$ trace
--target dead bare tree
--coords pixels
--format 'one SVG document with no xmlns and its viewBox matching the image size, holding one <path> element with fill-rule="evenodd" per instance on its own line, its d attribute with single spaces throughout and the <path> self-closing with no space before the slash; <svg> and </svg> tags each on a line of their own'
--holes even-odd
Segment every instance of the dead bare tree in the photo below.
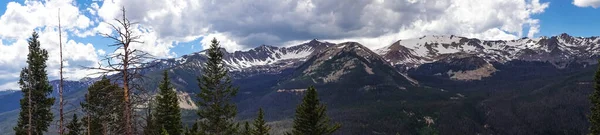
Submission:
<svg viewBox="0 0 600 135">
<path fill-rule="evenodd" d="M 150 67 L 146 62 L 153 58 L 151 55 L 143 51 L 132 48 L 131 44 L 144 44 L 140 39 L 141 36 L 134 33 L 136 23 L 131 21 L 127 18 L 125 9 L 123 6 L 121 19 L 114 19 L 118 24 L 109 24 L 116 33 L 117 34 L 105 33 L 100 33 L 106 38 L 112 39 L 115 43 L 108 46 L 117 47 L 114 53 L 108 55 L 102 60 L 108 64 L 106 66 L 92 67 L 88 69 L 100 70 L 98 74 L 102 74 L 106 75 L 112 73 L 119 73 L 112 76 L 110 79 L 123 86 L 124 98 L 123 114 L 125 122 L 125 128 L 124 135 L 131 135 L 135 133 L 133 125 L 134 120 L 132 107 L 134 107 L 131 98 L 135 98 L 137 92 L 142 90 L 138 86 L 134 81 L 140 81 L 143 77 L 141 71 Z"/>
<path fill-rule="evenodd" d="M 58 131 L 60 135 L 64 134 L 64 114 L 63 110 L 64 106 L 63 91 L 63 79 L 64 81 L 63 74 L 63 62 L 62 43 L 62 35 L 60 17 L 60 8 L 58 11 L 58 24 L 59 36 L 60 62 L 60 68 L 59 75 L 60 73 L 59 92 L 59 113 L 60 117 L 59 120 L 59 127 Z"/>
</svg>

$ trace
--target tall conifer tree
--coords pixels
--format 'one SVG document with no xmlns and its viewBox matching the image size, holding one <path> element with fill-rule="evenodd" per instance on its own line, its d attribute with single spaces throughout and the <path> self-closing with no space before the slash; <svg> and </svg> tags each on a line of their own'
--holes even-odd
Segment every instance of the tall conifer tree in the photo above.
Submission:
<svg viewBox="0 0 600 135">
<path fill-rule="evenodd" d="M 246 121 L 244 124 L 244 126 L 241 131 L 240 130 L 241 135 L 251 135 L 252 133 L 252 129 L 250 127 L 249 122 Z"/>
<path fill-rule="evenodd" d="M 70 123 L 69 122 L 67 126 L 66 126 L 68 130 L 69 131 L 67 135 L 81 135 L 82 131 L 82 125 L 78 118 L 76 114 L 73 114 L 73 117 Z"/>
<path fill-rule="evenodd" d="M 590 134 L 593 135 L 600 135 L 600 66 L 599 66 L 594 77 L 594 89 L 595 89 L 590 97 L 589 96 L 591 103 L 591 114 L 589 115 L 590 127 L 589 126 Z"/>
<path fill-rule="evenodd" d="M 200 118 L 198 122 L 198 126 L 200 134 L 223 135 L 230 135 L 238 132 L 238 125 L 232 120 L 235 118 L 237 111 L 236 107 L 231 100 L 237 93 L 238 89 L 233 87 L 231 84 L 231 80 L 227 73 L 228 72 L 223 62 L 223 55 L 219 43 L 216 38 L 211 41 L 212 43 L 209 49 L 207 50 L 208 60 L 202 69 L 203 73 L 202 77 L 198 78 L 199 84 L 201 91 L 196 95 L 201 99 L 198 103 L 199 109 L 197 113 Z"/>
<path fill-rule="evenodd" d="M 179 107 L 177 94 L 171 84 L 167 71 L 165 70 L 163 74 L 163 80 L 159 87 L 159 92 L 157 98 L 157 104 L 154 117 L 155 123 L 159 127 L 163 128 L 171 135 L 179 135 L 183 133 L 183 128 L 181 120 L 181 116 L 180 107 Z"/>
<path fill-rule="evenodd" d="M 160 129 L 156 122 L 157 122 L 156 118 L 154 117 L 155 113 L 155 109 L 156 103 L 152 100 L 148 103 L 148 107 L 147 111 L 148 111 L 146 118 L 146 125 L 143 130 L 143 133 L 146 135 L 150 135 L 157 134 L 163 131 L 158 130 Z"/>
<path fill-rule="evenodd" d="M 254 128 L 252 131 L 252 135 L 269 135 L 270 126 L 266 125 L 266 121 L 264 119 L 264 112 L 262 108 L 260 108 L 258 114 L 257 118 L 255 119 L 253 124 Z"/>
<path fill-rule="evenodd" d="M 48 130 L 49 123 L 52 121 L 53 115 L 51 111 L 51 107 L 55 100 L 54 98 L 49 97 L 52 91 L 52 86 L 49 84 L 46 69 L 46 62 L 48 58 L 48 52 L 45 50 L 40 48 L 40 43 L 38 39 L 39 38 L 38 34 L 34 31 L 31 38 L 28 41 L 29 54 L 27 56 L 27 64 L 29 65 L 21 70 L 19 84 L 23 94 L 23 97 L 20 101 L 21 107 L 17 126 L 14 129 L 17 135 L 39 135 Z"/>
<path fill-rule="evenodd" d="M 126 129 L 125 128 L 125 122 L 123 119 L 122 107 L 124 103 L 123 97 L 122 88 L 117 85 L 110 82 L 111 81 L 104 76 L 102 79 L 96 82 L 89 87 L 88 88 L 88 93 L 86 94 L 84 102 L 80 103 L 82 107 L 90 119 L 90 123 L 88 131 L 92 134 L 124 134 Z"/>
<path fill-rule="evenodd" d="M 326 106 L 320 103 L 317 93 L 316 89 L 312 86 L 308 88 L 301 104 L 297 107 L 292 132 L 287 134 L 296 135 L 328 135 L 333 133 L 342 126 L 340 124 L 336 124 L 332 125 L 329 124 L 330 119 L 326 114 Z"/>
</svg>

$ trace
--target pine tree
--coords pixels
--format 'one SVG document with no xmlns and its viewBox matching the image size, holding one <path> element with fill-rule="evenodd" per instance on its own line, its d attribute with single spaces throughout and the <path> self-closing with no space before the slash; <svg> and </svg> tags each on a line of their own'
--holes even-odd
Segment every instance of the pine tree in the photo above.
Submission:
<svg viewBox="0 0 600 135">
<path fill-rule="evenodd" d="M 200 118 L 198 122 L 198 126 L 200 134 L 223 135 L 229 135 L 237 132 L 238 125 L 233 120 L 237 112 L 236 106 L 231 101 L 237 92 L 237 88 L 234 88 L 231 84 L 231 80 L 227 74 L 228 70 L 224 67 L 223 60 L 223 53 L 221 52 L 219 42 L 214 38 L 210 47 L 207 51 L 208 59 L 202 71 L 204 73 L 201 78 L 198 78 L 199 84 L 201 91 L 196 95 L 201 99 L 198 103 L 199 107 L 197 114 Z"/>
<path fill-rule="evenodd" d="M 123 119 L 122 107 L 124 103 L 122 89 L 116 84 L 111 83 L 110 80 L 104 77 L 102 79 L 96 82 L 89 87 L 88 88 L 88 93 L 86 94 L 84 102 L 81 103 L 82 108 L 87 114 L 90 119 L 90 129 L 88 129 L 91 134 L 123 134 L 125 131 L 125 122 Z"/>
<path fill-rule="evenodd" d="M 161 132 L 160 135 L 169 135 L 168 131 L 164 128 L 161 128 Z"/>
<path fill-rule="evenodd" d="M 85 116 L 82 120 L 82 124 L 83 122 L 85 126 L 85 130 L 84 134 L 87 135 L 100 135 L 104 134 L 102 130 L 103 125 L 97 120 L 99 119 L 93 119 L 88 115 L 89 116 Z"/>
<path fill-rule="evenodd" d="M 156 98 L 157 104 L 154 117 L 155 122 L 158 127 L 162 127 L 167 130 L 170 135 L 179 135 L 183 133 L 183 128 L 181 120 L 181 116 L 180 107 L 179 107 L 177 94 L 171 84 L 170 80 L 168 76 L 168 73 L 165 69 L 164 73 L 163 80 L 159 87 L 159 92 Z"/>
<path fill-rule="evenodd" d="M 197 122 L 195 123 L 191 126 L 193 128 L 187 128 L 187 126 L 184 134 L 185 135 L 196 135 L 200 134 L 198 128 L 198 124 Z"/>
<path fill-rule="evenodd" d="M 154 110 L 155 103 L 152 101 L 151 101 L 148 106 L 148 115 L 146 118 L 146 125 L 143 130 L 144 134 L 147 135 L 153 135 L 159 133 L 158 130 L 159 129 L 156 122 L 157 122 L 156 118 L 153 116 L 155 115 Z"/>
<path fill-rule="evenodd" d="M 241 135 L 251 135 L 252 133 L 252 129 L 250 127 L 248 122 L 246 121 L 244 124 L 244 128 L 240 131 Z"/>
<path fill-rule="evenodd" d="M 73 118 L 71 122 L 66 126 L 68 130 L 69 131 L 67 135 L 81 135 L 83 128 L 82 130 L 82 125 L 78 118 L 76 114 L 73 114 Z"/>
<path fill-rule="evenodd" d="M 255 119 L 253 124 L 254 128 L 252 131 L 252 135 L 269 135 L 270 126 L 266 125 L 266 121 L 264 119 L 264 112 L 262 108 L 260 108 L 258 114 L 257 118 Z"/>
<path fill-rule="evenodd" d="M 296 135 L 325 135 L 332 134 L 342 126 L 339 124 L 329 125 L 330 118 L 326 116 L 326 106 L 320 103 L 317 93 L 316 89 L 312 86 L 308 88 L 301 104 L 297 107 L 292 132 L 287 134 Z"/>
<path fill-rule="evenodd" d="M 27 56 L 27 64 L 29 65 L 21 70 L 19 84 L 24 97 L 20 101 L 21 107 L 17 126 L 14 129 L 17 135 L 40 135 L 47 131 L 50 123 L 52 121 L 53 115 L 51 111 L 51 107 L 55 99 L 48 96 L 52 91 L 52 86 L 49 84 L 46 69 L 46 62 L 48 58 L 48 52 L 45 50 L 40 48 L 40 43 L 38 39 L 39 38 L 38 34 L 34 31 L 31 38 L 28 40 L 29 48 L 29 53 Z"/>
<path fill-rule="evenodd" d="M 594 88 L 595 89 L 590 97 L 589 96 L 592 105 L 590 109 L 591 109 L 591 113 L 589 116 L 590 125 L 589 129 L 590 131 L 590 135 L 599 135 L 600 133 L 600 65 L 594 77 L 594 79 L 595 83 Z"/>
</svg>

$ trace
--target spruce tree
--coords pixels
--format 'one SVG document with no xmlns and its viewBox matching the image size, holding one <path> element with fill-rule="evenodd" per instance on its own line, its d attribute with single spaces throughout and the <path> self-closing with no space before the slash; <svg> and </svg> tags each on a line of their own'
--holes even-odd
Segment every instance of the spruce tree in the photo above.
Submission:
<svg viewBox="0 0 600 135">
<path fill-rule="evenodd" d="M 190 127 L 192 128 L 187 128 L 186 126 L 186 129 L 184 135 L 196 135 L 200 134 L 198 128 L 198 124 L 197 122 L 195 123 Z"/>
<path fill-rule="evenodd" d="M 85 129 L 84 135 L 101 135 L 105 133 L 102 130 L 103 124 L 98 121 L 98 119 L 93 119 L 88 115 L 87 115 L 82 119 L 82 123 L 84 123 Z"/>
<path fill-rule="evenodd" d="M 250 127 L 248 122 L 246 121 L 244 124 L 244 126 L 242 130 L 240 131 L 241 135 L 251 135 L 252 133 L 252 129 Z"/>
<path fill-rule="evenodd" d="M 157 128 L 160 127 L 156 125 L 159 125 L 156 123 L 157 121 L 155 117 L 154 118 L 155 113 L 154 109 L 155 103 L 152 101 L 151 100 L 148 104 L 148 115 L 146 118 L 146 125 L 143 130 L 143 133 L 146 135 L 152 135 L 160 133 L 159 130 L 161 128 Z"/>
<path fill-rule="evenodd" d="M 169 135 L 168 131 L 164 128 L 161 128 L 161 132 L 160 135 Z"/>
<path fill-rule="evenodd" d="M 20 74 L 19 84 L 24 97 L 20 101 L 20 112 L 17 126 L 14 129 L 17 135 L 23 135 L 27 134 L 32 135 L 40 135 L 47 131 L 51 121 L 52 121 L 53 115 L 51 111 L 51 107 L 54 102 L 54 98 L 49 97 L 52 91 L 52 86 L 49 84 L 46 69 L 46 62 L 48 58 L 48 52 L 45 50 L 40 48 L 40 43 L 38 39 L 39 38 L 38 34 L 34 31 L 31 38 L 28 41 L 29 54 L 27 56 L 27 67 L 23 68 Z"/>
<path fill-rule="evenodd" d="M 78 118 L 76 114 L 73 114 L 73 117 L 71 122 L 66 126 L 68 130 L 69 131 L 67 135 L 81 135 L 83 128 L 82 130 L 82 125 Z"/>
<path fill-rule="evenodd" d="M 198 103 L 199 109 L 197 113 L 199 117 L 198 126 L 200 134 L 221 135 L 229 135 L 239 132 L 237 131 L 238 125 L 232 120 L 235 118 L 237 111 L 236 107 L 231 100 L 236 94 L 238 90 L 231 85 L 231 80 L 226 72 L 228 72 L 223 61 L 223 53 L 221 52 L 219 42 L 214 38 L 210 47 L 207 51 L 208 60 L 202 69 L 203 73 L 202 77 L 198 78 L 199 84 L 201 91 L 197 95 L 200 99 Z"/>
<path fill-rule="evenodd" d="M 159 92 L 156 98 L 157 104 L 154 116 L 155 123 L 158 127 L 162 127 L 167 130 L 168 134 L 173 135 L 179 135 L 183 133 L 183 128 L 181 120 L 181 116 L 180 107 L 179 107 L 177 94 L 171 84 L 167 71 L 165 70 L 163 74 L 163 80 L 159 87 Z"/>
<path fill-rule="evenodd" d="M 320 103 L 317 93 L 316 89 L 312 86 L 308 88 L 301 104 L 297 107 L 293 125 L 293 129 L 291 133 L 287 134 L 296 135 L 328 135 L 333 133 L 342 126 L 340 124 L 336 124 L 332 125 L 329 124 L 330 119 L 326 115 L 326 106 Z"/>
<path fill-rule="evenodd" d="M 255 119 L 253 124 L 254 128 L 252 131 L 252 135 L 269 135 L 270 126 L 266 125 L 266 121 L 264 119 L 264 112 L 262 108 L 260 108 L 258 114 L 257 118 Z"/>
<path fill-rule="evenodd" d="M 122 107 L 124 103 L 123 97 L 122 88 L 115 84 L 111 83 L 110 80 L 104 77 L 102 79 L 94 83 L 90 86 L 84 100 L 81 104 L 83 110 L 90 118 L 90 123 L 88 131 L 92 134 L 123 134 L 125 131 L 125 123 L 123 114 Z"/>
<path fill-rule="evenodd" d="M 592 105 L 590 109 L 591 109 L 591 113 L 589 116 L 590 125 L 589 129 L 590 131 L 590 135 L 599 135 L 600 133 L 600 66 L 599 66 L 594 77 L 594 89 L 595 89 L 589 98 L 590 98 L 591 104 Z"/>
</svg>

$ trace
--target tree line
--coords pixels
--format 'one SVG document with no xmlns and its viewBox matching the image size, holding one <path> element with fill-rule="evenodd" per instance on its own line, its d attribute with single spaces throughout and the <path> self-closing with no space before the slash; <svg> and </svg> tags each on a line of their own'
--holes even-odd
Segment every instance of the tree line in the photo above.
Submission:
<svg viewBox="0 0 600 135">
<path fill-rule="evenodd" d="M 143 90 L 137 83 L 143 75 L 138 71 L 149 68 L 145 62 L 150 58 L 148 54 L 142 51 L 130 48 L 130 44 L 139 43 L 140 36 L 134 34 L 135 23 L 128 20 L 123 7 L 121 19 L 115 19 L 118 24 L 111 25 L 116 34 L 102 34 L 106 37 L 113 40 L 119 52 L 108 56 L 104 60 L 110 65 L 103 67 L 90 67 L 90 69 L 100 70 L 103 75 L 101 79 L 89 86 L 80 107 L 83 116 L 79 117 L 75 112 L 69 122 L 63 125 L 63 115 L 62 88 L 61 90 L 59 134 L 72 135 L 108 135 L 118 134 L 131 135 L 135 134 L 158 135 L 268 135 L 271 128 L 264 117 L 264 110 L 260 108 L 254 121 L 241 124 L 234 120 L 237 113 L 236 105 L 232 100 L 237 94 L 238 88 L 234 86 L 223 61 L 223 53 L 218 41 L 214 37 L 206 54 L 208 59 L 202 68 L 202 75 L 197 78 L 200 91 L 195 95 L 198 97 L 196 114 L 198 118 L 193 125 L 187 126 L 183 124 L 177 93 L 170 80 L 167 69 L 163 73 L 162 80 L 158 86 L 156 94 L 150 94 L 151 100 L 138 100 Z M 17 125 L 13 129 L 17 135 L 40 135 L 47 132 L 53 119 L 52 106 L 55 102 L 55 98 L 51 97 L 52 89 L 47 76 L 46 63 L 48 56 L 48 52 L 41 48 L 38 34 L 34 31 L 28 41 L 27 66 L 21 70 L 19 84 L 24 97 L 20 100 L 20 111 Z M 292 135 L 321 135 L 332 134 L 341 127 L 340 124 L 332 124 L 326 113 L 326 106 L 320 102 L 315 88 L 311 86 L 306 92 L 301 103 L 297 106 L 292 131 L 285 134 Z M 145 107 L 146 111 L 141 111 L 140 105 Z M 118 73 L 107 77 L 108 73 Z M 140 112 L 145 112 L 145 116 L 139 115 Z"/>
</svg>

